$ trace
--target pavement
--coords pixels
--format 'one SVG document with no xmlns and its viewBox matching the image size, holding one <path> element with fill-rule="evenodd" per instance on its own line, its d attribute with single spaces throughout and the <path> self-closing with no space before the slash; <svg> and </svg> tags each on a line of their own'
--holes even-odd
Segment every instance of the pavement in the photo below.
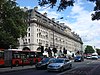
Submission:
<svg viewBox="0 0 100 75">
<path fill-rule="evenodd" d="M 11 72 L 24 70 L 35 68 L 35 65 L 25 65 L 27 66 L 23 66 L 13 67 L 5 67 L 7 68 L 4 67 L 0 68 L 0 74 L 3 73 Z"/>
</svg>

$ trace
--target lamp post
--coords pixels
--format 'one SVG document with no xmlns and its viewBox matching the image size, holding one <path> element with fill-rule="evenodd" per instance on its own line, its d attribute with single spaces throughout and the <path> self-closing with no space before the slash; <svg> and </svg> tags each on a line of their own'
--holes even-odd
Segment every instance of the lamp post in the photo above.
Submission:
<svg viewBox="0 0 100 75">
<path fill-rule="evenodd" d="M 9 48 L 12 49 L 12 45 L 9 45 Z"/>
<path fill-rule="evenodd" d="M 57 49 L 55 47 L 55 32 L 54 25 L 52 24 L 53 36 L 53 48 L 54 55 L 55 57 L 55 53 L 57 52 Z M 63 19 L 65 18 L 62 17 L 57 19 L 56 20 Z M 52 21 L 56 21 L 55 20 L 55 18 L 52 18 Z M 52 22 L 52 23 L 53 23 L 54 22 Z"/>
<path fill-rule="evenodd" d="M 53 48 L 55 48 L 55 44 L 54 35 L 54 25 L 53 27 Z"/>
<path fill-rule="evenodd" d="M 54 27 L 53 22 L 52 22 L 51 26 L 52 24 L 52 28 L 53 40 L 53 47 L 52 45 L 53 49 L 52 49 L 54 53 L 55 44 L 54 35 Z M 55 18 L 52 18 L 52 21 L 53 21 L 55 21 Z"/>
</svg>

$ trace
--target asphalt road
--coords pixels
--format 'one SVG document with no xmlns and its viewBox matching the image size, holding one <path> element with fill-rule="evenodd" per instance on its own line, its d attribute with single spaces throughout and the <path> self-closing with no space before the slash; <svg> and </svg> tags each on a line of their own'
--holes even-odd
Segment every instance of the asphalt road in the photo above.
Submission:
<svg viewBox="0 0 100 75">
<path fill-rule="evenodd" d="M 98 65 L 100 64 L 100 60 L 86 60 L 83 62 L 72 62 L 73 64 L 73 68 L 65 71 L 61 73 L 57 72 L 49 72 L 46 70 L 36 70 L 35 68 L 33 69 L 23 70 L 19 71 L 11 72 L 0 74 L 1 75 L 91 75 L 91 72 L 93 75 L 93 70 L 94 70 L 98 71 L 96 70 Z M 98 75 L 100 75 L 99 73 Z M 94 73 L 94 75 L 95 75 L 95 74 Z"/>
<path fill-rule="evenodd" d="M 59 74 L 60 75 L 100 75 L 100 71 L 99 73 L 100 69 L 100 59 L 98 60 L 86 60 L 83 62 L 74 62 L 73 64 L 73 68 L 71 70 L 67 71 L 64 72 Z"/>
</svg>

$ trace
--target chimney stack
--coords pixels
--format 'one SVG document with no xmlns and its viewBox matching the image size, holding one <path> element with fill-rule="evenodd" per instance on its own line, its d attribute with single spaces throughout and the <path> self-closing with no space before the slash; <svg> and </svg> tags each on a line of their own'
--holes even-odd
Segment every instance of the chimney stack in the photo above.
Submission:
<svg viewBox="0 0 100 75">
<path fill-rule="evenodd" d="M 52 18 L 52 21 L 55 21 L 55 18 Z"/>
<path fill-rule="evenodd" d="M 38 6 L 34 7 L 34 10 L 38 11 L 38 7 L 36 7 Z"/>
<path fill-rule="evenodd" d="M 47 13 L 45 11 L 44 16 L 47 16 Z"/>
</svg>

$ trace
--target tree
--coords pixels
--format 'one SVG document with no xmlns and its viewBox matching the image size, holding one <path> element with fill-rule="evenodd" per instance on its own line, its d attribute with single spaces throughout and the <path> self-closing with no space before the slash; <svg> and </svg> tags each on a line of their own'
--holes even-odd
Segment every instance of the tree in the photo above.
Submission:
<svg viewBox="0 0 100 75">
<path fill-rule="evenodd" d="M 60 5 L 59 3 L 57 11 L 62 11 L 68 7 L 69 6 L 74 6 L 75 0 L 42 0 L 38 0 L 38 2 L 40 6 L 44 6 L 48 4 L 52 9 L 56 4 L 58 2 L 56 1 L 60 1 Z M 86 1 L 95 2 L 96 6 L 94 8 L 95 13 L 90 16 L 92 16 L 92 20 L 99 20 L 100 18 L 100 0 L 88 0 Z"/>
<path fill-rule="evenodd" d="M 91 53 L 90 54 L 95 52 L 96 51 L 92 48 L 93 47 L 88 45 L 85 49 L 85 54 Z"/>
<path fill-rule="evenodd" d="M 100 54 L 100 49 L 96 49 L 96 50 L 98 54 L 99 56 Z"/>
<path fill-rule="evenodd" d="M 19 41 L 18 43 L 18 38 L 23 37 L 26 35 L 27 25 L 27 20 L 26 22 L 27 16 L 27 12 L 24 12 L 17 4 L 15 0 L 0 0 L 0 48 L 9 48 L 10 45 L 13 49 L 14 48 L 18 45 Z"/>
</svg>

